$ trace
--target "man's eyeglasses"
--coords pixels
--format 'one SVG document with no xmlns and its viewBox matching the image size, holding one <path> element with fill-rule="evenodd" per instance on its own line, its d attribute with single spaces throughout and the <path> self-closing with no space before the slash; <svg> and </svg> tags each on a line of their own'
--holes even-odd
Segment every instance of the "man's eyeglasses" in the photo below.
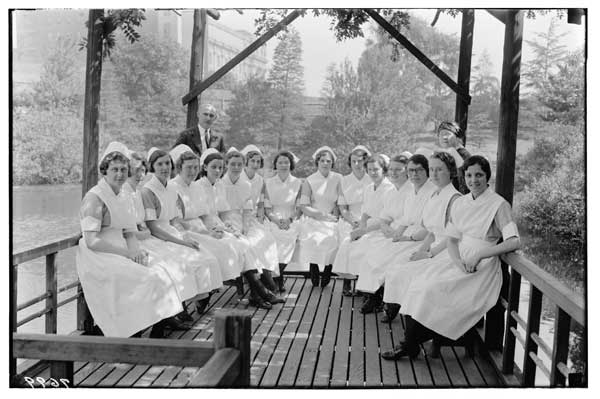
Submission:
<svg viewBox="0 0 600 399">
<path fill-rule="evenodd" d="M 421 167 L 417 168 L 408 168 L 407 171 L 410 175 L 410 173 L 417 174 L 425 171 L 425 169 Z"/>
<path fill-rule="evenodd" d="M 214 118 L 216 115 L 212 113 L 203 113 L 204 116 L 208 116 L 210 118 Z"/>
</svg>

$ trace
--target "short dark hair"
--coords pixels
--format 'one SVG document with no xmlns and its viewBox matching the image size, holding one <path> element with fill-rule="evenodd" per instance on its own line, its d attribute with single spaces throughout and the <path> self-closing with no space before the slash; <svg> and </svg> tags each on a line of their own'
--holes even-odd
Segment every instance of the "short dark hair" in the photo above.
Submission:
<svg viewBox="0 0 600 399">
<path fill-rule="evenodd" d="M 224 160 L 224 158 L 222 154 L 218 152 L 216 153 L 212 153 L 206 156 L 202 165 L 200 165 L 200 175 L 202 176 L 206 176 L 206 171 L 205 167 L 212 161 L 216 159 L 220 160 Z"/>
<path fill-rule="evenodd" d="M 440 131 L 445 130 L 451 131 L 457 138 L 461 140 L 463 146 L 465 143 L 465 134 L 464 132 L 456 122 L 450 121 L 444 121 L 442 122 L 441 122 L 437 129 L 437 133 L 439 136 Z"/>
<path fill-rule="evenodd" d="M 412 163 L 421 165 L 425 170 L 428 177 L 429 177 L 429 166 L 427 158 L 424 155 L 420 154 L 413 154 L 408 160 L 409 164 L 411 161 Z"/>
<path fill-rule="evenodd" d="M 128 178 L 132 176 L 132 169 L 131 160 L 135 160 L 140 162 L 141 164 L 146 170 L 147 172 L 148 168 L 147 165 L 146 160 L 143 154 L 138 152 L 134 152 L 130 153 L 130 165 L 128 174 Z"/>
<path fill-rule="evenodd" d="M 431 157 L 433 159 L 438 159 L 443 162 L 446 166 L 450 173 L 450 178 L 453 179 L 457 176 L 457 171 L 456 162 L 453 156 L 447 152 L 443 151 L 435 151 Z"/>
<path fill-rule="evenodd" d="M 316 154 L 315 159 L 315 166 L 319 167 L 318 166 L 318 164 L 321 158 L 324 154 L 328 154 L 331 156 L 332 162 L 332 168 L 336 167 L 335 166 L 335 159 L 334 155 L 330 150 L 324 149 L 320 151 L 320 152 Z"/>
<path fill-rule="evenodd" d="M 101 175 L 106 175 L 110 162 L 117 161 L 126 163 L 129 170 L 129 159 L 123 154 L 121 152 L 113 151 L 103 158 L 99 165 L 99 171 Z"/>
<path fill-rule="evenodd" d="M 175 165 L 177 172 L 180 172 L 184 162 L 188 160 L 199 160 L 199 157 L 191 151 L 187 151 L 182 154 L 181 155 L 175 164 Z"/>
<path fill-rule="evenodd" d="M 157 159 L 164 157 L 164 156 L 169 155 L 166 151 L 158 149 L 153 152 L 148 160 L 149 168 L 149 172 L 153 173 L 155 172 L 154 167 L 154 163 L 155 163 Z M 173 168 L 173 162 L 171 158 L 169 157 L 171 164 L 171 168 Z"/>
<path fill-rule="evenodd" d="M 385 158 L 380 155 L 382 154 L 375 154 L 369 157 L 368 157 L 365 163 L 365 167 L 370 163 L 377 163 L 382 169 L 384 174 L 387 174 L 389 167 L 389 163 Z"/>
<path fill-rule="evenodd" d="M 462 167 L 465 172 L 471 166 L 476 164 L 479 165 L 486 175 L 486 181 L 489 182 L 491 175 L 491 167 L 489 161 L 485 157 L 478 155 L 472 155 L 465 160 Z"/>
<path fill-rule="evenodd" d="M 363 166 L 366 166 L 366 161 L 367 161 L 369 157 L 368 153 L 361 149 L 355 149 L 355 150 L 351 152 L 348 156 L 347 161 L 348 167 L 351 167 L 351 156 L 354 155 L 358 155 L 359 152 L 362 153 Z"/>
<path fill-rule="evenodd" d="M 289 159 L 290 163 L 290 171 L 293 171 L 295 168 L 295 161 L 293 156 L 289 151 L 285 150 L 280 150 L 275 156 L 273 160 L 273 170 L 277 170 L 276 165 L 277 161 L 279 157 L 283 156 Z"/>
<path fill-rule="evenodd" d="M 260 166 L 262 169 L 264 166 L 264 158 L 260 152 L 256 151 L 250 151 L 246 154 L 246 158 L 245 165 L 247 166 L 250 159 L 256 155 L 258 155 L 261 157 L 261 161 Z"/>
</svg>

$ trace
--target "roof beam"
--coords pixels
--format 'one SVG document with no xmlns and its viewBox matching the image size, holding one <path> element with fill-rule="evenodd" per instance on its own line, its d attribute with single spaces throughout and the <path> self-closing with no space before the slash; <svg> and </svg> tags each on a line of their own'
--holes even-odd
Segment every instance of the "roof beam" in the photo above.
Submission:
<svg viewBox="0 0 600 399">
<path fill-rule="evenodd" d="M 300 10 L 294 10 L 276 25 L 238 54 L 223 66 L 206 79 L 196 84 L 182 99 L 183 105 L 186 105 L 223 76 L 241 62 L 288 25 L 300 16 Z"/>
<path fill-rule="evenodd" d="M 508 10 L 500 9 L 486 9 L 487 12 L 494 17 L 500 21 L 500 22 L 505 23 L 509 12 Z"/>
<path fill-rule="evenodd" d="M 460 96 L 469 105 L 471 101 L 471 96 L 450 77 L 442 70 L 403 35 L 383 17 L 379 13 L 372 9 L 364 9 L 367 14 L 372 18 L 381 26 L 404 47 L 452 90 Z"/>
</svg>

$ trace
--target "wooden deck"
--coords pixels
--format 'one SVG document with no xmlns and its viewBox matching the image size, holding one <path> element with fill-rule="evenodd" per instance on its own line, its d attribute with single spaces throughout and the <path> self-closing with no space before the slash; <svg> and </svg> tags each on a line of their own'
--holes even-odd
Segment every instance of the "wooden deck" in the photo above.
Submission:
<svg viewBox="0 0 600 399">
<path fill-rule="evenodd" d="M 187 331 L 175 331 L 170 334 L 169 339 L 184 339 L 202 341 L 211 340 L 213 329 L 213 312 L 220 308 L 246 309 L 252 313 L 252 330 L 251 387 L 271 388 L 318 388 L 447 387 L 488 387 L 501 385 L 493 366 L 478 353 L 475 358 L 466 357 L 462 347 L 442 347 L 440 358 L 435 359 L 423 354 L 416 360 L 404 359 L 395 363 L 380 359 L 379 353 L 392 347 L 404 335 L 401 317 L 388 325 L 378 321 L 383 313 L 364 315 L 358 311 L 363 299 L 342 297 L 342 280 L 335 280 L 325 289 L 313 288 L 309 280 L 299 277 L 287 277 L 286 303 L 277 305 L 269 311 L 248 306 L 247 294 L 241 299 L 235 294 L 235 288 L 228 287 L 212 297 L 209 310 L 200 319 L 194 314 L 194 327 Z M 75 362 L 74 385 L 85 387 L 180 387 L 198 368 Z M 44 369 L 39 376 L 49 379 L 49 369 Z"/>
</svg>

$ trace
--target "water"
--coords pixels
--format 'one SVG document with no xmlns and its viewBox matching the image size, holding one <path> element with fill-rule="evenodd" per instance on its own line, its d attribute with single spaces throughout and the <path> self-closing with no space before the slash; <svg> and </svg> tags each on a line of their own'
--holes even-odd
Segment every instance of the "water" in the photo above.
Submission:
<svg viewBox="0 0 600 399">
<path fill-rule="evenodd" d="M 13 244 L 14 252 L 33 247 L 74 235 L 79 232 L 78 214 L 81 196 L 81 185 L 53 185 L 51 186 L 30 186 L 13 188 Z M 45 292 L 45 257 L 22 264 L 18 270 L 18 303 L 22 303 Z M 76 280 L 75 255 L 76 247 L 58 253 L 57 259 L 59 287 Z M 65 334 L 76 329 L 76 301 L 59 308 L 58 333 Z M 553 336 L 553 319 L 542 319 L 540 326 L 540 335 L 551 348 Z M 529 283 L 523 279 L 521 290 L 521 299 L 519 310 L 521 317 L 526 320 L 528 307 L 529 291 Z M 44 332 L 44 318 L 41 317 L 18 328 L 18 332 Z M 20 320 L 27 316 L 44 308 L 44 303 L 36 305 L 19 312 L 18 319 Z M 515 357 L 516 363 L 522 368 L 523 356 L 523 349 L 517 341 Z M 547 378 L 538 370 L 536 381 L 537 385 L 547 385 Z M 59 302 L 75 294 L 75 289 L 59 294 Z M 547 365 L 551 361 L 539 350 L 539 355 Z M 525 332 L 519 327 L 519 332 L 524 336 Z"/>
</svg>

